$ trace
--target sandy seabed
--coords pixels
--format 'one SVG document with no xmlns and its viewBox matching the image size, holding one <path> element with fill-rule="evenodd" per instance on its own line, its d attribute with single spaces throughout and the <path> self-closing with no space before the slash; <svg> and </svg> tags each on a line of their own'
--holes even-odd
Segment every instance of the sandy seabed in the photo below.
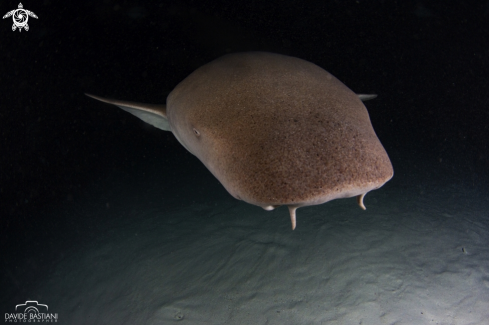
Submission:
<svg viewBox="0 0 489 325">
<path fill-rule="evenodd" d="M 360 210 L 354 198 L 333 201 L 319 206 L 298 209 L 297 229 L 292 232 L 287 209 L 283 207 L 269 212 L 233 199 L 218 186 L 200 190 L 198 200 L 183 205 L 161 199 L 158 185 L 135 198 L 128 193 L 112 193 L 110 204 L 100 197 L 104 189 L 78 201 L 77 206 L 69 210 L 98 222 L 92 226 L 98 229 L 59 263 L 50 275 L 29 298 L 49 304 L 51 311 L 58 313 L 60 324 L 166 324 L 177 322 L 186 324 L 489 324 L 489 203 L 486 195 L 474 189 L 465 191 L 460 185 L 445 186 L 414 181 L 410 184 L 390 183 L 366 196 L 367 211 Z M 122 181 L 119 188 L 131 188 Z"/>
</svg>

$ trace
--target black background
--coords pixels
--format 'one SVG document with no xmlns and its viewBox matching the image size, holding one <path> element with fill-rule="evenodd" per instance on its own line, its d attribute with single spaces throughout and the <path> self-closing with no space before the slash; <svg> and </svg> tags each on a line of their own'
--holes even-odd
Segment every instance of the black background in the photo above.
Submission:
<svg viewBox="0 0 489 325">
<path fill-rule="evenodd" d="M 43 266 L 57 257 L 56 237 L 72 236 L 76 242 L 77 223 L 69 224 L 50 213 L 55 206 L 75 203 L 85 188 L 116 172 L 139 175 L 144 164 L 175 167 L 169 176 L 178 179 L 197 160 L 185 151 L 172 135 L 147 126 L 132 116 L 116 108 L 100 104 L 82 94 L 87 92 L 103 96 L 150 103 L 162 103 L 175 85 L 200 66 L 226 53 L 255 50 L 276 52 L 306 59 L 326 69 L 357 93 L 377 93 L 379 97 L 367 105 L 374 128 L 393 161 L 397 179 L 422 178 L 434 174 L 467 186 L 487 189 L 489 119 L 489 1 L 483 1 L 217 1 L 95 1 L 63 2 L 30 0 L 22 2 L 25 8 L 34 12 L 39 18 L 29 18 L 30 31 L 13 32 L 11 17 L 0 21 L 0 195 L 2 276 L 3 298 L 11 300 L 14 291 L 21 303 L 37 277 L 49 273 Z M 1 1 L 0 7 L 2 14 L 18 7 L 18 1 Z M 400 157 L 409 157 L 414 161 L 425 161 L 422 167 L 404 163 Z"/>
</svg>

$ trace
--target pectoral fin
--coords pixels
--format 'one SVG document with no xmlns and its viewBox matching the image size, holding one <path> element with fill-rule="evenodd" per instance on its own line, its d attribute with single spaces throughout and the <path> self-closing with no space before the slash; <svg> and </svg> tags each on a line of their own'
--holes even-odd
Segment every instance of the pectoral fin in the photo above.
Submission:
<svg viewBox="0 0 489 325">
<path fill-rule="evenodd" d="M 361 101 L 365 101 L 369 100 L 374 99 L 378 96 L 375 94 L 357 94 L 357 95 Z"/>
<path fill-rule="evenodd" d="M 89 94 L 85 94 L 87 96 L 106 103 L 110 104 L 115 105 L 127 112 L 137 117 L 147 123 L 152 125 L 157 128 L 167 131 L 171 131 L 171 128 L 167 118 L 166 111 L 166 105 L 162 105 L 148 104 L 132 102 L 124 101 L 113 99 L 108 99 L 93 95 Z"/>
</svg>

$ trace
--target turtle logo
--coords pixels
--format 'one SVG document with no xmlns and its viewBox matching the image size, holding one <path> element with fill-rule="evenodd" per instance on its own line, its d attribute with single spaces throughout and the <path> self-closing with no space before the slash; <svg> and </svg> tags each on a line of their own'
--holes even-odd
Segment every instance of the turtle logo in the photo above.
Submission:
<svg viewBox="0 0 489 325">
<path fill-rule="evenodd" d="M 27 32 L 29 29 L 29 27 L 27 23 L 28 21 L 28 17 L 30 16 L 37 19 L 38 17 L 32 12 L 28 10 L 23 9 L 23 7 L 22 3 L 19 3 L 18 8 L 9 12 L 3 16 L 3 19 L 7 18 L 11 16 L 13 17 L 13 20 L 12 31 L 16 31 L 17 27 L 20 33 L 23 27 Z"/>
</svg>

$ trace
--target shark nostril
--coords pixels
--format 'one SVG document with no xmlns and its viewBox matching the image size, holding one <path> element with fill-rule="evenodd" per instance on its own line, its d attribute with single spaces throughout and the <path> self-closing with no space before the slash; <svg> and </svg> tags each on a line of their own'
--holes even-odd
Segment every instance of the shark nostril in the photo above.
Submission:
<svg viewBox="0 0 489 325">
<path fill-rule="evenodd" d="M 200 135 L 200 133 L 197 129 L 193 128 L 193 131 L 195 135 L 199 137 Z"/>
</svg>

